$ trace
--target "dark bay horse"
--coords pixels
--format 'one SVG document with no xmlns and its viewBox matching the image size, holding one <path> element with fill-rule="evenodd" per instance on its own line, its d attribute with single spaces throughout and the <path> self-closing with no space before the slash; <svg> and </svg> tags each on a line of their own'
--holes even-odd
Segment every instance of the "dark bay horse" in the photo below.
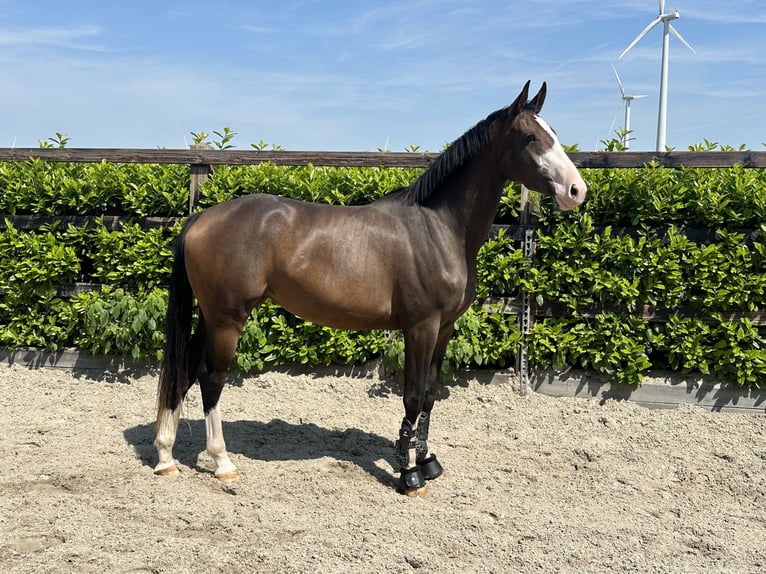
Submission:
<svg viewBox="0 0 766 574">
<path fill-rule="evenodd" d="M 528 101 L 529 81 L 512 104 L 489 115 L 448 147 L 416 181 L 367 205 L 347 207 L 308 203 L 271 195 L 250 195 L 222 203 L 188 218 L 177 240 L 169 294 L 165 350 L 159 379 L 156 447 L 160 458 L 154 472 L 162 476 L 178 472 L 172 454 L 183 398 L 196 379 L 200 384 L 207 431 L 207 451 L 216 463 L 215 476 L 225 482 L 239 475 L 226 451 L 218 402 L 242 330 L 253 309 L 268 298 L 305 320 L 336 328 L 402 330 L 405 342 L 404 414 L 395 451 L 400 470 L 399 490 L 411 495 L 424 494 L 425 481 L 438 477 L 443 469 L 427 446 L 430 416 L 440 381 L 441 364 L 456 321 L 474 300 L 477 279 L 476 257 L 496 214 L 505 182 L 512 180 L 553 197 L 561 209 L 571 209 L 583 202 L 587 186 L 561 147 L 553 130 L 538 116 L 546 95 L 546 84 Z M 192 307 L 195 296 L 199 307 L 199 325 L 192 336 Z"/>
</svg>

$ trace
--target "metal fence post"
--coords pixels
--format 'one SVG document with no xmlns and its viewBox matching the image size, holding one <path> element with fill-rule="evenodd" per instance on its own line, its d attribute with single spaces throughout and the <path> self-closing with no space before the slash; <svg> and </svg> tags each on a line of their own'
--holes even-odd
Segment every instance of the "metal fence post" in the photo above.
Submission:
<svg viewBox="0 0 766 574">
<path fill-rule="evenodd" d="M 517 359 L 517 370 L 519 374 L 520 384 L 519 390 L 522 396 L 527 396 L 529 380 L 528 349 L 528 335 L 531 329 L 533 320 L 532 311 L 531 295 L 527 290 L 522 290 L 521 311 L 519 317 L 519 327 L 521 338 Z M 535 229 L 527 228 L 524 232 L 523 247 L 522 245 L 523 255 L 531 262 L 533 258 L 534 249 Z"/>
<path fill-rule="evenodd" d="M 522 289 L 521 294 L 521 310 L 518 320 L 519 329 L 521 337 L 519 349 L 517 355 L 517 371 L 519 375 L 519 391 L 522 397 L 528 394 L 529 378 L 528 351 L 528 335 L 533 324 L 532 305 L 532 299 L 530 293 Z M 521 191 L 519 221 L 521 225 L 528 226 L 524 231 L 524 236 L 522 242 L 522 253 L 532 264 L 534 253 L 536 230 L 532 227 L 536 221 L 534 204 L 530 199 L 530 191 L 522 184 Z"/>
</svg>

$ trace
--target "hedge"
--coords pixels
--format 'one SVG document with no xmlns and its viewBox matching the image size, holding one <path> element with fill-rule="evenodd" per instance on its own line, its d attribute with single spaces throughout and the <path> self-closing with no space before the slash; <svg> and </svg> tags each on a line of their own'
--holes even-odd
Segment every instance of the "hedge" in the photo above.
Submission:
<svg viewBox="0 0 766 574">
<path fill-rule="evenodd" d="M 765 332 L 750 319 L 726 320 L 722 310 L 763 311 L 766 282 L 766 172 L 752 169 L 667 169 L 652 165 L 641 169 L 583 170 L 590 196 L 585 206 L 573 212 L 558 212 L 547 199 L 540 200 L 537 252 L 531 266 L 516 242 L 502 231 L 487 241 L 480 253 L 478 299 L 530 291 L 539 305 L 563 304 L 566 316 L 538 321 L 527 340 L 533 367 L 574 365 L 593 368 L 626 383 L 637 384 L 650 368 L 713 373 L 742 385 L 762 385 L 766 378 Z M 48 163 L 33 159 L 22 163 L 0 163 L 0 215 L 6 218 L 0 237 L 0 345 L 13 348 L 35 346 L 54 350 L 72 346 L 93 353 L 116 353 L 154 359 L 160 357 L 171 246 L 180 224 L 152 229 L 141 223 L 146 216 L 182 216 L 187 200 L 189 178 L 187 166 Z M 246 326 L 235 361 L 243 372 L 281 363 L 329 364 L 359 362 L 383 356 L 393 365 L 402 364 L 402 337 L 391 333 L 338 331 L 302 322 L 274 305 L 266 303 Z M 220 166 L 203 185 L 200 204 L 204 207 L 244 194 L 260 192 L 285 194 L 306 200 L 348 205 L 365 203 L 418 177 L 419 169 L 375 168 L 286 167 L 263 164 L 255 166 Z M 446 369 L 478 366 L 503 367 L 513 365 L 521 338 L 514 316 L 490 313 L 477 303 L 461 318 L 447 354 Z M 26 214 L 44 216 L 91 215 L 93 223 L 84 227 L 54 224 L 33 230 L 17 230 L 10 216 Z M 519 186 L 507 185 L 496 222 L 518 223 Z M 646 304 L 670 310 L 667 322 L 651 322 L 630 313 Z M 59 285 L 76 282 L 95 283 L 102 288 L 68 297 L 60 295 Z M 702 244 L 689 239 L 688 228 L 707 228 L 714 241 Z M 114 231 L 99 216 L 121 215 L 123 224 Z M 705 319 L 673 314 L 680 308 L 698 309 Z M 595 306 L 604 310 L 596 314 L 586 312 Z"/>
</svg>

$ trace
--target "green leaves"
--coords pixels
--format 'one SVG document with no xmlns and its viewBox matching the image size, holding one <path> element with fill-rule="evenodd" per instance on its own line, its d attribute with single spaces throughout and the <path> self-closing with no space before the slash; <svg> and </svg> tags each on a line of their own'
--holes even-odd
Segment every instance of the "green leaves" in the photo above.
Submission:
<svg viewBox="0 0 766 574">
<path fill-rule="evenodd" d="M 500 229 L 496 237 L 488 239 L 480 249 L 477 259 L 478 284 L 477 289 L 477 299 L 482 300 L 492 295 L 516 295 L 522 282 L 522 276 L 530 268 L 530 262 L 523 254 L 522 250 L 517 247 L 515 240 L 507 235 L 504 229 Z"/>
<path fill-rule="evenodd" d="M 188 202 L 189 176 L 188 166 L 180 165 L 133 164 L 114 164 L 106 162 L 87 164 L 45 162 L 38 159 L 32 159 L 26 162 L 0 164 L 0 213 L 11 214 L 56 215 L 99 215 L 176 216 L 183 215 Z"/>
<path fill-rule="evenodd" d="M 294 167 L 264 163 L 252 166 L 218 166 L 201 188 L 200 206 L 207 207 L 243 195 L 255 193 L 267 193 L 286 196 L 306 201 L 344 205 L 356 205 L 370 202 L 388 192 L 408 184 L 423 171 L 417 168 L 345 168 L 314 166 L 310 165 Z"/>
<path fill-rule="evenodd" d="M 172 258 L 172 243 L 180 228 L 180 224 L 172 228 L 159 228 L 144 230 L 137 224 L 124 224 L 119 231 L 108 230 L 101 220 L 88 235 L 92 246 L 89 256 L 93 266 L 92 279 L 99 283 L 120 285 L 133 288 L 150 288 L 166 285 L 170 276 L 170 265 Z"/>
<path fill-rule="evenodd" d="M 612 376 L 618 383 L 637 384 L 641 381 L 643 374 L 651 365 L 649 358 L 652 342 L 658 337 L 649 327 L 647 322 L 639 318 L 622 316 L 612 313 L 600 313 L 590 320 L 584 321 L 575 317 L 566 319 L 547 319 L 534 325 L 530 339 L 529 358 L 535 364 L 553 364 L 558 367 L 568 364 L 584 368 L 590 368 Z"/>
<path fill-rule="evenodd" d="M 572 318 L 548 319 L 536 325 L 530 337 L 530 355 L 535 365 L 574 365 L 592 368 L 625 383 L 637 384 L 648 368 L 669 368 L 686 372 L 713 373 L 739 384 L 761 385 L 765 383 L 763 337 L 749 320 L 704 322 L 700 319 L 672 316 L 667 323 L 636 323 L 636 316 L 600 314 L 590 320 L 581 316 L 586 309 L 622 307 L 633 312 L 647 305 L 669 310 L 691 307 L 700 310 L 700 314 L 715 317 L 717 311 L 754 311 L 766 308 L 766 241 L 763 222 L 766 188 L 763 170 L 746 170 L 738 166 L 724 170 L 659 169 L 651 165 L 643 170 L 590 170 L 586 176 L 591 195 L 585 209 L 563 214 L 550 209 L 550 203 L 542 202 L 541 218 L 549 227 L 539 233 L 535 264 L 521 285 L 534 294 L 537 304 L 562 303 L 572 312 Z M 716 228 L 715 241 L 699 244 L 686 237 L 684 228 L 672 224 Z M 740 229 L 747 226 L 761 230 L 747 241 Z M 615 232 L 620 224 L 638 226 L 623 234 Z"/>
<path fill-rule="evenodd" d="M 723 228 L 729 230 L 758 228 L 766 218 L 766 170 L 745 168 L 739 165 L 724 169 L 694 168 L 667 169 L 655 164 L 650 164 L 643 168 L 611 169 L 582 169 L 581 173 L 588 184 L 588 198 L 586 210 L 597 225 L 657 227 L 671 225 L 704 228 Z M 584 212 L 566 213 L 558 212 L 551 201 L 543 201 L 540 217 L 543 224 L 554 225 L 563 220 L 575 220 Z"/>
<path fill-rule="evenodd" d="M 55 285 L 73 281 L 80 271 L 80 264 L 74 243 L 78 242 L 77 233 L 57 233 L 47 226 L 35 233 L 28 233 L 15 229 L 10 221 L 6 220 L 6 229 L 0 232 L 0 288 L 7 290 L 18 288 L 37 291 L 43 288 L 52 289 Z"/>
<path fill-rule="evenodd" d="M 167 301 L 166 291 L 159 289 L 141 291 L 134 295 L 123 290 L 104 287 L 101 292 L 80 294 L 72 299 L 73 318 L 78 327 L 74 333 L 73 342 L 78 348 L 86 350 L 94 354 L 106 354 L 129 355 L 134 358 L 159 359 L 164 342 L 163 326 Z"/>
<path fill-rule="evenodd" d="M 170 244 L 177 229 L 143 231 L 138 225 L 126 225 L 123 231 L 108 231 L 101 221 L 91 230 L 68 226 L 64 231 L 55 226 L 27 232 L 18 231 L 6 220 L 7 227 L 0 235 L 0 344 L 12 347 L 38 346 L 56 350 L 66 346 L 74 346 L 96 353 L 130 354 L 136 357 L 157 357 L 163 338 L 161 326 L 164 321 L 165 290 L 153 288 L 168 281 L 171 257 Z M 99 292 L 84 293 L 68 299 L 56 296 L 57 286 L 83 280 L 121 285 L 134 289 L 134 294 L 108 287 Z"/>
<path fill-rule="evenodd" d="M 504 367 L 514 363 L 521 337 L 515 318 L 496 313 L 490 313 L 475 304 L 455 322 L 455 334 L 448 344 L 443 371 L 448 373 L 467 366 Z"/>
<path fill-rule="evenodd" d="M 589 202 L 573 212 L 559 212 L 547 197 L 540 200 L 537 252 L 531 267 L 516 242 L 502 231 L 483 245 L 478 258 L 477 300 L 529 291 L 538 305 L 562 304 L 568 316 L 538 321 L 528 339 L 531 360 L 536 366 L 571 365 L 595 369 L 624 383 L 637 384 L 650 367 L 716 374 L 740 384 L 762 385 L 766 379 L 764 332 L 747 320 L 726 321 L 717 311 L 759 311 L 766 305 L 766 169 L 667 169 L 651 164 L 641 169 L 582 170 L 589 187 Z M 116 231 L 99 220 L 85 228 L 54 226 L 23 232 L 10 226 L 0 232 L 0 346 L 75 347 L 97 353 L 119 353 L 156 358 L 162 349 L 165 295 L 176 227 L 145 229 L 135 219 L 152 216 L 183 216 L 188 202 L 189 166 L 50 163 L 32 160 L 19 163 L 0 163 L 0 214 L 123 216 L 123 224 Z M 403 341 L 399 334 L 339 331 L 304 322 L 267 303 L 247 323 L 234 361 L 241 370 L 261 369 L 268 364 L 302 363 L 307 364 L 351 363 L 381 356 L 394 368 L 403 368 Z M 417 178 L 422 169 L 378 168 L 290 167 L 265 164 L 250 166 L 217 166 L 201 189 L 201 208 L 249 193 L 273 193 L 305 200 L 345 205 L 364 204 Z M 460 318 L 446 352 L 444 372 L 467 366 L 504 366 L 512 363 L 521 340 L 514 316 L 489 313 L 476 305 Z M 508 184 L 502 198 L 496 222 L 517 223 L 520 191 L 517 184 Z M 56 286 L 80 281 L 106 285 L 103 289 L 66 298 L 58 296 Z M 668 321 L 650 322 L 630 314 L 646 305 L 672 311 Z M 225 127 L 211 144 L 220 150 L 231 148 L 235 132 Z M 718 234 L 698 244 L 689 228 L 713 228 Z M 58 134 L 47 145 L 66 145 L 66 136 Z M 716 142 L 704 142 L 697 151 L 717 149 Z M 209 135 L 199 132 L 194 141 L 206 142 Z M 261 141 L 252 147 L 265 150 L 269 145 Z"/>
<path fill-rule="evenodd" d="M 353 331 L 332 329 L 301 320 L 283 310 L 271 302 L 266 302 L 254 312 L 250 320 L 246 325 L 239 341 L 235 363 L 241 371 L 246 372 L 252 369 L 262 369 L 266 363 L 277 365 L 290 364 L 349 364 L 371 360 L 381 355 L 387 344 L 386 333 L 378 331 Z"/>
</svg>

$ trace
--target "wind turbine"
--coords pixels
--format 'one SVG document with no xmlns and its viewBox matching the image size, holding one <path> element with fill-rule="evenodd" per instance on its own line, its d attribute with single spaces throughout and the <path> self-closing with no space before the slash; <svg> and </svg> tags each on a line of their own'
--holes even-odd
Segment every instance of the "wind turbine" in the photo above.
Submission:
<svg viewBox="0 0 766 574">
<path fill-rule="evenodd" d="M 623 134 L 623 147 L 626 152 L 629 148 L 630 134 L 630 108 L 632 100 L 647 97 L 647 95 L 627 95 L 616 69 L 613 64 L 612 66 L 621 94 L 621 102 L 615 114 L 615 116 L 610 127 L 610 135 L 614 124 L 614 122 L 623 104 L 625 107 Z"/>
<path fill-rule="evenodd" d="M 661 70 L 657 137 L 656 151 L 664 151 L 666 139 L 667 95 L 668 60 L 669 46 L 669 34 L 671 33 L 692 52 L 697 53 L 669 22 L 681 18 L 679 13 L 676 9 L 671 13 L 665 13 L 665 0 L 659 0 L 659 14 L 628 46 L 620 55 L 619 60 L 657 25 L 663 23 L 662 61 Z"/>
</svg>

